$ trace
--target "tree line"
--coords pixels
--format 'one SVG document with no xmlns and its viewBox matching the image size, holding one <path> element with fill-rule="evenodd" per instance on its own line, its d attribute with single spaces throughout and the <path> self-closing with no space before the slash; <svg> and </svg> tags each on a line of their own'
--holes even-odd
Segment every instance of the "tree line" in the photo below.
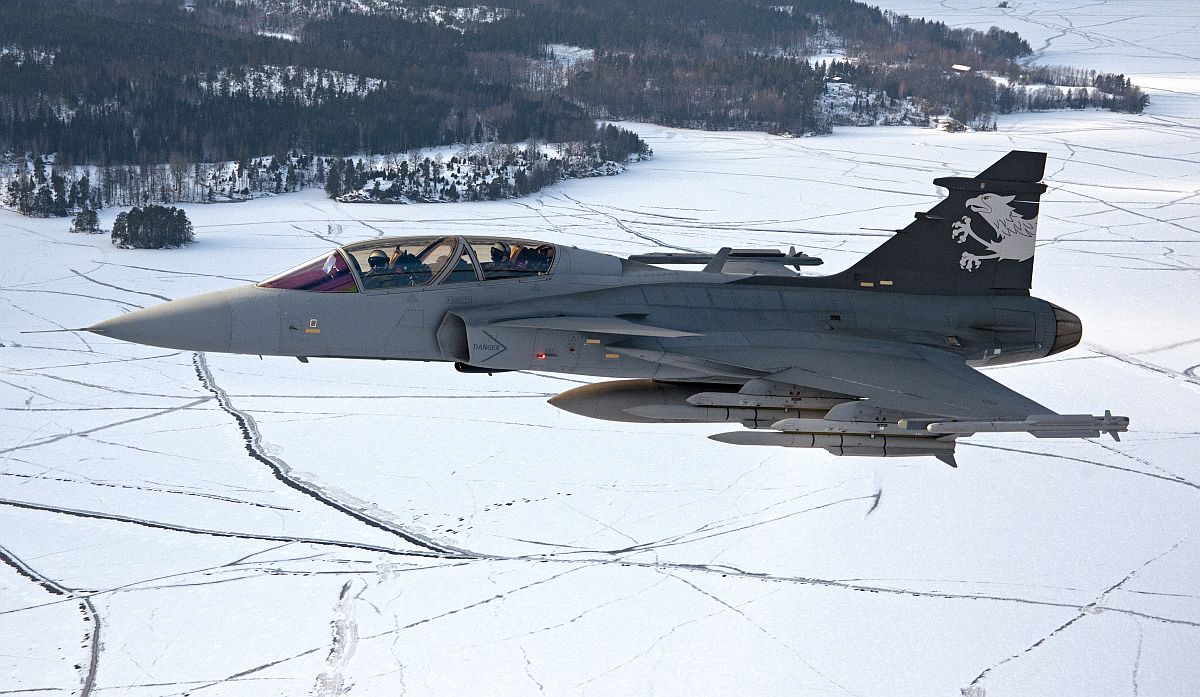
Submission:
<svg viewBox="0 0 1200 697">
<path fill-rule="evenodd" d="M 466 149 L 448 159 L 427 157 L 387 158 L 383 163 L 367 164 L 361 159 L 332 159 L 325 174 L 325 191 L 331 197 L 343 202 L 407 203 L 416 202 L 451 202 L 492 200 L 525 196 L 565 179 L 617 174 L 626 161 L 647 159 L 653 155 L 650 147 L 633 132 L 607 124 L 597 128 L 594 137 L 587 142 L 540 146 L 534 142 L 523 147 L 492 145 Z"/>
<path fill-rule="evenodd" d="M 193 163 L 174 157 L 170 163 L 159 165 L 116 165 L 59 167 L 50 165 L 41 157 L 34 158 L 32 165 L 22 159 L 9 166 L 13 171 L 0 195 L 0 204 L 30 217 L 59 217 L 83 210 L 95 210 L 115 206 L 144 206 L 151 203 L 214 202 L 246 200 L 259 195 L 288 193 L 324 182 L 325 159 L 293 151 L 285 154 L 221 163 Z"/>
<path fill-rule="evenodd" d="M 593 126 L 581 108 L 553 95 L 532 93 L 514 85 L 485 83 L 471 78 L 466 62 L 470 39 L 451 29 L 383 17 L 339 15 L 308 24 L 303 43 L 229 30 L 216 9 L 188 12 L 177 3 L 152 0 L 60 0 L 52 3 L 12 0 L 0 4 L 0 45 L 44 47 L 53 60 L 33 61 L 0 55 L 0 151 L 55 153 L 59 164 L 153 164 L 181 157 L 191 162 L 229 160 L 295 148 L 337 156 L 358 152 L 386 152 L 456 142 L 455 122 L 482 120 L 496 139 L 566 139 Z M 207 89 L 206 77 L 218 70 L 287 66 L 381 79 L 388 85 L 368 93 L 336 92 L 314 102 L 301 88 L 267 96 Z"/>
<path fill-rule="evenodd" d="M 0 203 L 31 217 L 58 217 L 113 206 L 146 206 L 152 203 L 206 203 L 247 200 L 263 195 L 282 194 L 320 185 L 334 198 L 364 190 L 351 200 L 433 201 L 496 199 L 531 193 L 560 180 L 616 172 L 603 163 L 647 158 L 652 154 L 649 146 L 631 131 L 607 124 L 595 128 L 586 140 L 564 144 L 562 157 L 536 159 L 519 166 L 510 160 L 517 149 L 484 143 L 482 122 L 477 122 L 466 142 L 474 142 L 470 164 L 463 155 L 464 172 L 451 191 L 451 180 L 430 175 L 431 158 L 419 158 L 416 151 L 377 158 L 378 163 L 368 163 L 362 158 L 321 158 L 295 150 L 268 157 L 247 158 L 227 163 L 189 163 L 178 158 L 165 165 L 118 165 L 57 168 L 38 156 L 31 165 L 20 161 L 0 197 Z M 390 183 L 399 179 L 407 182 L 405 189 L 398 185 L 390 197 L 373 193 L 372 180 Z M 482 181 L 483 173 L 498 172 L 505 167 L 511 167 L 500 183 L 492 175 Z"/>
<path fill-rule="evenodd" d="M 1018 34 L 995 28 L 982 32 L 887 12 L 854 0 L 796 0 L 778 5 L 752 0 L 509 0 L 498 14 L 438 10 L 454 22 L 423 21 L 424 13 L 390 0 L 88 0 L 8 0 L 0 5 L 0 46 L 15 48 L 0 55 L 0 167 L 11 172 L 5 203 L 30 214 L 55 215 L 86 207 L 230 198 L 324 183 L 312 153 L 339 160 L 360 154 L 398 153 L 438 145 L 524 141 L 588 143 L 597 119 L 628 118 L 687 127 L 822 133 L 831 127 L 821 103 L 831 80 L 850 82 L 866 96 L 860 108 L 873 109 L 884 99 L 921 101 L 927 112 L 976 123 L 1013 109 L 1099 107 L 1140 112 L 1148 98 L 1122 75 L 1075 75 L 1020 65 L 1031 48 Z M 559 79 L 530 83 L 529 74 L 551 42 L 593 49 L 596 58 Z M 814 65 L 797 57 L 832 36 L 854 60 Z M 1044 76 L 1090 81 L 1057 93 L 1028 86 Z M 261 34 L 269 29 L 286 29 L 295 39 Z M 272 152 L 278 165 L 253 164 Z M 980 74 L 982 70 L 1007 79 L 1007 85 Z"/>
</svg>

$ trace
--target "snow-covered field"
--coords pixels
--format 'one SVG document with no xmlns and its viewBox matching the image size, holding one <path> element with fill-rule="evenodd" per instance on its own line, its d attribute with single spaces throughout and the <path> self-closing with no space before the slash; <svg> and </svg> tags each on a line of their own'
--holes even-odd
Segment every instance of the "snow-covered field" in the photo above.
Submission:
<svg viewBox="0 0 1200 697">
<path fill-rule="evenodd" d="M 884 6 L 984 28 L 995 23 L 1027 33 L 1047 63 L 1074 63 L 1133 73 L 1155 101 L 1142 117 L 1099 112 L 1025 114 L 1003 119 L 996 133 L 954 135 L 923 128 L 847 129 L 826 137 L 792 140 L 751 133 L 701 133 L 634 124 L 657 154 L 620 177 L 566 182 L 529 199 L 434 206 L 338 205 L 315 191 L 243 203 L 188 207 L 199 241 L 175 252 L 116 250 L 104 238 L 67 234 L 67 220 L 0 219 L 0 578 L 0 694 L 183 695 L 960 695 L 1189 695 L 1200 685 L 1200 462 L 1200 153 L 1200 10 L 1192 3 L 976 3 L 884 2 Z M 706 440 L 723 426 L 638 426 L 586 420 L 544 404 L 547 397 L 577 384 L 575 377 L 534 374 L 460 375 L 445 365 L 195 355 L 123 344 L 87 334 L 24 334 L 20 331 L 84 326 L 135 307 L 264 278 L 339 243 L 379 235 L 453 232 L 520 235 L 614 252 L 789 245 L 826 258 L 825 272 L 845 267 L 906 221 L 938 199 L 934 176 L 975 174 L 1011 148 L 1047 150 L 1049 157 L 1034 293 L 1083 317 L 1084 345 L 1047 361 L 989 371 L 990 375 L 1061 411 L 1128 414 L 1134 429 L 1121 441 L 1039 441 L 1020 435 L 977 436 L 960 444 L 957 471 L 936 461 L 835 458 L 818 451 L 740 448 Z"/>
</svg>

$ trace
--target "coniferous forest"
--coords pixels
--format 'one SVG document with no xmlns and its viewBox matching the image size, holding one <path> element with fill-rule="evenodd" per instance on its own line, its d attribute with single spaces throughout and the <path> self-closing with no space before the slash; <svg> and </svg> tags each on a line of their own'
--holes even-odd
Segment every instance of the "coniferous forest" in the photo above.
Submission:
<svg viewBox="0 0 1200 697">
<path fill-rule="evenodd" d="M 122 212 L 117 215 L 111 234 L 113 244 L 124 247 L 147 249 L 180 247 L 194 240 L 193 227 L 183 210 L 173 207 L 151 205 L 144 208 L 134 207 L 129 212 Z"/>
<path fill-rule="evenodd" d="M 214 199 L 213 191 L 287 190 L 326 183 L 326 161 L 442 145 L 525 141 L 598 143 L 595 119 L 635 119 L 689 127 L 822 134 L 836 122 L 823 102 L 834 83 L 854 86 L 854 109 L 877 109 L 899 100 L 914 102 L 928 115 L 944 114 L 964 123 L 986 124 L 993 114 L 1020 109 L 1101 107 L 1140 112 L 1147 100 L 1124 76 L 1071 72 L 1066 91 L 1026 90 L 1024 84 L 1051 77 L 1052 69 L 1029 70 L 1019 62 L 1031 49 L 1017 34 L 996 29 L 984 32 L 886 13 L 853 0 L 797 0 L 785 6 L 758 0 L 507 0 L 503 6 L 420 6 L 387 0 L 8 0 L 0 5 L 0 156 L 10 178 L 3 203 L 33 215 L 66 215 L 79 208 Z M 587 59 L 555 72 L 554 45 L 588 52 Z M 803 56 L 834 47 L 847 59 L 810 63 Z M 223 186 L 215 163 L 236 163 Z"/>
</svg>

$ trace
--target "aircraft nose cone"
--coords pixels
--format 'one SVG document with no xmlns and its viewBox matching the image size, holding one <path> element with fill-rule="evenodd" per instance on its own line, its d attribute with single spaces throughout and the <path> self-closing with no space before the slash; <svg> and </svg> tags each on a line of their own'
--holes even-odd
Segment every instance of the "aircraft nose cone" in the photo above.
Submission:
<svg viewBox="0 0 1200 697">
<path fill-rule="evenodd" d="M 89 326 L 87 330 L 96 334 L 130 342 L 167 348 L 196 351 L 228 352 L 231 346 L 232 316 L 229 291 L 218 291 L 161 304 L 132 312 Z"/>
</svg>

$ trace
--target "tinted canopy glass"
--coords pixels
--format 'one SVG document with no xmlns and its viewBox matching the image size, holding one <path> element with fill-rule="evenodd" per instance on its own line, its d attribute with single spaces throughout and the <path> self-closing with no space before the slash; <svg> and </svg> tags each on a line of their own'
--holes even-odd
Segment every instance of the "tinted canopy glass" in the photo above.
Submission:
<svg viewBox="0 0 1200 697">
<path fill-rule="evenodd" d="M 458 237 L 426 238 L 386 238 L 355 243 L 344 248 L 345 253 L 355 262 L 362 278 L 363 286 L 366 290 L 419 286 L 431 283 L 451 260 L 458 249 L 459 241 Z"/>
<path fill-rule="evenodd" d="M 430 285 L 528 278 L 550 275 L 556 259 L 556 247 L 551 244 L 522 239 L 482 237 L 451 237 L 402 237 L 374 239 L 355 243 L 316 258 L 258 284 L 263 287 L 329 292 L 357 292 L 360 287 L 365 290 L 393 289 Z"/>
<path fill-rule="evenodd" d="M 548 275 L 552 269 L 556 254 L 554 245 L 535 241 L 497 238 L 469 238 L 467 241 L 479 262 L 484 280 L 494 280 L 529 277 Z"/>
<path fill-rule="evenodd" d="M 358 292 L 351 269 L 350 264 L 339 251 L 334 250 L 260 283 L 259 287 L 291 289 L 324 292 Z"/>
</svg>

